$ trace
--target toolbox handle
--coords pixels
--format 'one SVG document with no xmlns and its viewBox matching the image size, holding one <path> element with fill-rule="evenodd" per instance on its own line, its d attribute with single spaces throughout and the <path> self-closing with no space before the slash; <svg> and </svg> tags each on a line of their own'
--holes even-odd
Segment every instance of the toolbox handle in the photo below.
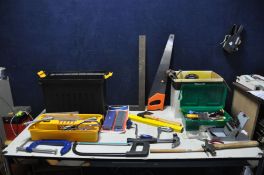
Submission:
<svg viewBox="0 0 264 175">
<path fill-rule="evenodd" d="M 206 83 L 194 83 L 194 85 L 201 86 L 206 85 Z"/>
<path fill-rule="evenodd" d="M 145 141 L 134 141 L 130 150 L 131 151 L 126 152 L 126 156 L 129 157 L 144 157 L 148 156 L 149 152 L 150 146 L 149 142 Z M 138 146 L 143 146 L 142 150 L 140 151 L 138 151 L 136 150 Z"/>
<path fill-rule="evenodd" d="M 182 91 L 181 89 L 178 96 L 178 100 L 180 100 L 181 102 L 182 98 Z"/>
</svg>

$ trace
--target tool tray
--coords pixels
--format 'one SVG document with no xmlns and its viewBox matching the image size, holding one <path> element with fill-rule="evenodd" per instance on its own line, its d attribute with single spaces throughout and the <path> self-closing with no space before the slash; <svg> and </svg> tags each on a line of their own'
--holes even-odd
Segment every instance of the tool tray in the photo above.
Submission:
<svg viewBox="0 0 264 175">
<path fill-rule="evenodd" d="M 195 70 L 197 71 L 175 71 L 175 73 L 177 76 L 177 78 L 172 80 L 172 85 L 175 89 L 179 90 L 180 89 L 182 84 L 189 83 L 220 83 L 224 82 L 224 80 L 220 75 L 213 71 L 207 70 L 209 71 L 201 71 Z M 191 75 L 193 76 L 197 76 L 196 77 L 195 79 L 191 78 L 186 78 Z"/>
<path fill-rule="evenodd" d="M 50 139 L 60 139 L 72 141 L 87 142 L 97 142 L 99 138 L 99 132 L 103 118 L 104 117 L 100 114 L 67 114 L 63 113 L 59 114 L 46 113 L 39 116 L 36 120 L 40 120 L 46 117 L 53 117 L 55 118 L 49 121 L 42 121 L 34 124 L 29 127 L 30 135 L 31 133 L 31 139 L 33 140 Z M 90 122 L 84 123 L 79 125 L 80 128 L 90 128 L 86 130 L 63 130 L 62 128 L 66 126 L 73 125 L 77 125 L 87 119 L 91 118 L 96 116 L 97 122 Z M 97 124 L 98 121 L 99 125 L 100 126 L 89 126 L 92 125 Z"/>
<path fill-rule="evenodd" d="M 187 111 L 206 112 L 214 112 L 219 110 L 224 109 L 227 92 L 227 88 L 225 84 L 223 83 L 188 83 L 186 84 L 182 84 L 181 86 L 180 97 L 180 107 L 182 112 L 184 116 L 189 112 Z M 199 130 L 200 125 L 207 125 L 219 127 L 224 127 L 227 121 L 228 122 L 231 118 L 231 116 L 226 112 L 224 112 L 225 119 L 223 120 L 207 120 L 195 119 L 197 120 L 186 118 L 185 116 L 184 119 L 185 127 L 186 131 Z"/>
</svg>

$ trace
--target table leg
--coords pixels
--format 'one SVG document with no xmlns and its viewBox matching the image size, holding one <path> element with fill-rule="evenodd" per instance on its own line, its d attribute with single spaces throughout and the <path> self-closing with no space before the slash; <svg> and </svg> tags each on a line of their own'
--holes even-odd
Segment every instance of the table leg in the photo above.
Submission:
<svg viewBox="0 0 264 175">
<path fill-rule="evenodd" d="M 257 168 L 256 175 L 262 175 L 263 174 L 264 162 L 264 154 L 263 154 L 261 159 L 259 161 Z"/>
<path fill-rule="evenodd" d="M 4 156 L 3 162 L 6 175 L 13 175 L 12 169 L 11 166 L 11 158 L 5 157 Z"/>
</svg>

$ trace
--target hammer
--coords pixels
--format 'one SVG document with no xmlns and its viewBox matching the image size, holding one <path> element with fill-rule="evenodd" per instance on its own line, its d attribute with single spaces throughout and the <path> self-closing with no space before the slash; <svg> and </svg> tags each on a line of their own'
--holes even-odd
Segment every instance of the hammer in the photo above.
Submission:
<svg viewBox="0 0 264 175">
<path fill-rule="evenodd" d="M 197 152 L 204 152 L 208 153 L 209 152 L 212 156 L 216 156 L 216 150 L 230 149 L 247 148 L 252 147 L 256 147 L 260 144 L 256 141 L 242 141 L 234 143 L 222 144 L 212 144 L 208 143 L 208 140 L 205 140 L 205 144 L 201 146 L 203 147 L 202 148 L 196 149 L 180 149 L 182 148 L 176 149 L 150 149 L 150 152 L 153 153 L 180 153 Z"/>
</svg>

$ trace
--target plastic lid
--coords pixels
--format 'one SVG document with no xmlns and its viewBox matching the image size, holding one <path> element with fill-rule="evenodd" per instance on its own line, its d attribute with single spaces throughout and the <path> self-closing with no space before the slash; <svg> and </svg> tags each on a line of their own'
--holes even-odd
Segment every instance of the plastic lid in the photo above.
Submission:
<svg viewBox="0 0 264 175">
<path fill-rule="evenodd" d="M 227 92 L 227 88 L 225 84 L 223 83 L 189 83 L 185 84 L 182 84 L 181 88 L 180 99 L 180 106 L 182 111 L 184 112 L 188 112 L 189 110 L 198 111 L 208 111 L 208 112 L 217 110 L 222 109 L 225 107 L 225 103 Z"/>
</svg>

